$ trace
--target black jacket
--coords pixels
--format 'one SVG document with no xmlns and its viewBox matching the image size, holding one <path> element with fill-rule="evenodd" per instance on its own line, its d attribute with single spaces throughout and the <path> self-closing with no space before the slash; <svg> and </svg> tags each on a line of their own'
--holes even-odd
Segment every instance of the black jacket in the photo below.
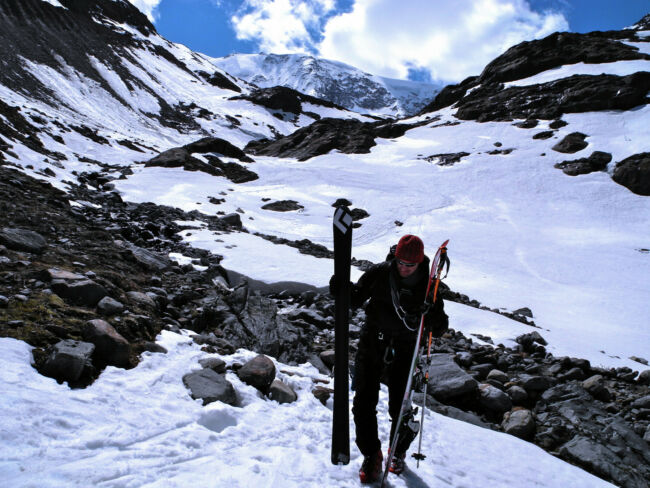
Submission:
<svg viewBox="0 0 650 488">
<path fill-rule="evenodd" d="M 425 297 L 429 274 L 429 260 L 426 256 L 424 260 L 420 265 L 411 279 L 403 280 L 399 276 L 394 259 L 373 266 L 364 273 L 356 284 L 352 284 L 351 303 L 353 307 L 360 307 L 369 299 L 365 309 L 367 318 L 366 327 L 392 336 L 406 339 L 415 338 Z M 439 294 L 435 304 L 425 316 L 425 326 L 427 330 L 432 330 L 434 337 L 439 337 L 448 329 L 448 318 L 444 311 L 444 303 Z"/>
</svg>

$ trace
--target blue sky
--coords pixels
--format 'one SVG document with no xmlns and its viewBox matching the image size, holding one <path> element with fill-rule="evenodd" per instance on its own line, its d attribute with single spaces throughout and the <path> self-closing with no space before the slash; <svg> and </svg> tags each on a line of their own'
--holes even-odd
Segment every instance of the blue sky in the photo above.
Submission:
<svg viewBox="0 0 650 488">
<path fill-rule="evenodd" d="M 277 53 L 304 53 L 344 62 L 374 74 L 395 78 L 431 81 L 457 82 L 468 76 L 478 74 L 486 64 L 509 47 L 522 41 L 543 37 L 555 31 L 589 32 L 595 30 L 614 30 L 633 24 L 650 11 L 649 0 L 211 0 L 130 0 L 152 19 L 159 33 L 169 40 L 187 45 L 190 49 L 215 57 L 236 53 L 272 52 Z"/>
</svg>

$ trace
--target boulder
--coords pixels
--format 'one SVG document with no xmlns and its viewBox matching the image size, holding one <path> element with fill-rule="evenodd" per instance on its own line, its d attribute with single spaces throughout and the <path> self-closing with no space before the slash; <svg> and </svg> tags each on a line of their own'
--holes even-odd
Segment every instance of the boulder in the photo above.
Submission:
<svg viewBox="0 0 650 488">
<path fill-rule="evenodd" d="M 645 409 L 650 409 L 650 395 L 646 395 L 646 396 L 639 398 L 632 402 L 631 406 L 634 408 Z"/>
<path fill-rule="evenodd" d="M 645 196 L 650 196 L 650 152 L 646 152 L 631 156 L 617 163 L 612 177 L 615 182 L 627 188 L 634 193 Z"/>
<path fill-rule="evenodd" d="M 605 171 L 612 158 L 611 154 L 599 151 L 595 151 L 587 158 L 583 158 L 575 160 L 561 162 L 554 165 L 554 167 L 562 170 L 566 174 L 570 176 L 575 176 L 600 171 Z"/>
<path fill-rule="evenodd" d="M 535 423 L 533 415 L 531 411 L 526 409 L 517 409 L 505 414 L 503 421 L 501 425 L 505 432 L 525 440 L 531 440 L 535 433 Z"/>
<path fill-rule="evenodd" d="M 320 314 L 313 310 L 299 308 L 294 310 L 288 314 L 287 313 L 287 318 L 291 321 L 301 320 L 307 323 L 316 327 L 321 330 L 331 327 L 331 323 Z"/>
<path fill-rule="evenodd" d="M 298 397 L 294 390 L 289 386 L 279 380 L 275 379 L 271 384 L 269 388 L 268 394 L 268 398 L 276 401 L 281 404 L 286 403 L 291 403 L 296 401 Z"/>
<path fill-rule="evenodd" d="M 130 291 L 126 293 L 128 301 L 132 304 L 149 310 L 156 310 L 157 306 L 156 301 L 150 296 L 148 294 L 136 291 Z"/>
<path fill-rule="evenodd" d="M 234 158 L 244 162 L 253 162 L 252 158 L 248 156 L 240 149 L 226 140 L 214 137 L 206 137 L 182 147 L 190 153 L 216 153 L 228 157 Z"/>
<path fill-rule="evenodd" d="M 644 385 L 650 385 L 650 369 L 646 369 L 640 373 L 637 379 L 637 383 Z"/>
<path fill-rule="evenodd" d="M 497 414 L 501 414 L 512 409 L 512 402 L 509 396 L 498 388 L 490 384 L 484 384 L 479 385 L 479 404 L 489 411 Z"/>
<path fill-rule="evenodd" d="M 528 395 L 525 389 L 516 385 L 513 385 L 506 390 L 506 392 L 510 397 L 514 405 L 523 405 L 528 399 Z"/>
<path fill-rule="evenodd" d="M 167 257 L 142 248 L 130 243 L 124 243 L 123 245 L 127 248 L 134 260 L 150 271 L 158 272 L 166 270 L 171 265 L 171 261 Z"/>
<path fill-rule="evenodd" d="M 242 224 L 241 217 L 239 213 L 230 213 L 220 218 L 220 220 L 229 226 L 231 226 L 237 228 L 242 228 Z"/>
<path fill-rule="evenodd" d="M 98 312 L 104 315 L 110 316 L 111 315 L 120 314 L 124 309 L 124 305 L 120 302 L 108 296 L 106 296 L 98 302 L 97 307 Z"/>
<path fill-rule="evenodd" d="M 525 389 L 527 393 L 544 391 L 552 386 L 553 382 L 550 377 L 544 376 L 523 374 L 519 376 L 518 381 L 521 387 Z"/>
<path fill-rule="evenodd" d="M 594 375 L 587 379 L 582 383 L 583 388 L 592 396 L 598 400 L 605 402 L 609 402 L 611 399 L 611 394 L 609 390 L 605 386 L 603 377 L 600 375 Z"/>
<path fill-rule="evenodd" d="M 552 147 L 553 150 L 558 152 L 565 153 L 575 153 L 585 148 L 589 145 L 584 139 L 588 136 L 580 132 L 575 132 L 567 135 L 559 142 Z"/>
<path fill-rule="evenodd" d="M 321 386 L 317 386 L 312 389 L 312 394 L 325 406 L 330 397 L 333 395 L 334 391 L 333 389 Z"/>
<path fill-rule="evenodd" d="M 211 369 L 217 373 L 222 374 L 226 372 L 226 363 L 221 359 L 214 357 L 209 357 L 211 358 L 206 358 L 199 360 L 199 364 L 205 369 Z"/>
<path fill-rule="evenodd" d="M 476 391 L 478 387 L 478 382 L 458 366 L 455 362 L 453 354 L 440 353 L 431 355 L 431 365 L 429 368 L 429 377 L 428 388 L 430 393 L 437 399 L 444 401 L 448 399 L 471 393 Z"/>
<path fill-rule="evenodd" d="M 83 336 L 84 340 L 95 345 L 95 356 L 106 364 L 124 368 L 130 366 L 130 356 L 131 348 L 129 342 L 115 330 L 113 326 L 101 319 L 96 319 L 88 322 L 83 329 Z"/>
<path fill-rule="evenodd" d="M 38 233 L 25 229 L 9 228 L 5 227 L 0 229 L 0 244 L 2 244 L 8 248 L 18 251 L 40 254 L 46 249 L 47 245 L 46 239 Z"/>
<path fill-rule="evenodd" d="M 57 343 L 49 349 L 47 358 L 40 371 L 43 375 L 54 378 L 60 383 L 66 381 L 71 386 L 81 379 L 87 369 L 92 369 L 92 363 L 91 358 L 95 348 L 94 344 L 67 339 Z"/>
<path fill-rule="evenodd" d="M 58 280 L 52 282 L 51 287 L 52 291 L 65 300 L 77 305 L 91 307 L 95 307 L 101 299 L 109 294 L 103 286 L 91 280 L 86 279 L 69 282 Z"/>
<path fill-rule="evenodd" d="M 270 386 L 275 378 L 276 370 L 274 363 L 267 357 L 263 355 L 259 355 L 249 361 L 237 371 L 238 377 L 245 383 L 254 387 L 265 394 L 268 392 Z"/>
<path fill-rule="evenodd" d="M 616 459 L 616 454 L 602 444 L 597 443 L 586 437 L 582 436 L 576 436 L 561 447 L 559 451 L 560 457 L 606 479 L 615 480 L 621 480 L 625 477 L 625 473 L 613 464 L 610 460 Z"/>
<path fill-rule="evenodd" d="M 335 359 L 335 350 L 333 349 L 327 349 L 329 350 L 322 351 L 319 356 L 322 361 L 327 367 L 331 369 L 334 367 Z"/>
<path fill-rule="evenodd" d="M 297 202 L 293 200 L 281 200 L 283 201 L 278 201 L 266 204 L 261 207 L 262 209 L 275 211 L 279 212 L 283 212 L 299 210 L 305 208 Z"/>
<path fill-rule="evenodd" d="M 226 380 L 225 376 L 217 373 L 211 369 L 203 369 L 183 376 L 183 383 L 190 391 L 191 397 L 196 400 L 202 400 L 204 406 L 217 400 L 236 407 L 238 402 L 236 392 L 232 384 Z"/>
<path fill-rule="evenodd" d="M 75 281 L 87 279 L 87 277 L 83 275 L 65 270 L 63 270 L 56 268 L 51 268 L 39 273 L 39 278 L 45 281 L 49 282 L 57 280 L 70 281 Z"/>
<path fill-rule="evenodd" d="M 487 378 L 488 379 L 489 379 L 495 380 L 503 384 L 507 383 L 509 379 L 507 374 L 504 372 L 498 369 L 493 369 L 488 373 Z"/>
</svg>

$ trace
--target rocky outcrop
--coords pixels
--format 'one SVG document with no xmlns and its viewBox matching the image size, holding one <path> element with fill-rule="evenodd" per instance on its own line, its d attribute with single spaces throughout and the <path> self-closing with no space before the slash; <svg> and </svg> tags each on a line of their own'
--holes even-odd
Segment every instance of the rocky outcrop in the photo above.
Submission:
<svg viewBox="0 0 650 488">
<path fill-rule="evenodd" d="M 392 138 L 401 136 L 409 129 L 417 125 L 387 123 L 383 122 L 375 123 L 362 122 L 355 119 L 345 119 L 323 118 L 306 127 L 299 129 L 290 135 L 272 141 L 266 139 L 250 142 L 244 150 L 248 153 L 268 156 L 296 158 L 301 161 L 336 150 L 345 153 L 368 153 L 375 144 L 376 137 Z"/>
<path fill-rule="evenodd" d="M 575 160 L 565 161 L 555 164 L 554 167 L 562 170 L 566 174 L 570 176 L 575 176 L 583 174 L 587 174 L 598 171 L 605 171 L 609 162 L 613 159 L 611 154 L 599 151 L 595 151 L 587 158 L 582 158 Z"/>
<path fill-rule="evenodd" d="M 614 170 L 613 177 L 614 181 L 624 186 L 634 193 L 645 196 L 650 196 L 650 153 L 645 152 L 631 156 L 617 163 Z"/>
</svg>

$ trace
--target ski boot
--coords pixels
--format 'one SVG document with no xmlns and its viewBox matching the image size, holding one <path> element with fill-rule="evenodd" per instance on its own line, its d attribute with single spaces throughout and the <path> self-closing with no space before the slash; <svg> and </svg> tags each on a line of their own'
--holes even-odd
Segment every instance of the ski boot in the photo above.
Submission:
<svg viewBox="0 0 650 488">
<path fill-rule="evenodd" d="M 374 454 L 369 456 L 365 456 L 361 467 L 359 471 L 360 482 L 363 484 L 368 484 L 377 481 L 381 476 L 382 472 L 383 456 L 381 450 L 379 450 Z"/>
</svg>

